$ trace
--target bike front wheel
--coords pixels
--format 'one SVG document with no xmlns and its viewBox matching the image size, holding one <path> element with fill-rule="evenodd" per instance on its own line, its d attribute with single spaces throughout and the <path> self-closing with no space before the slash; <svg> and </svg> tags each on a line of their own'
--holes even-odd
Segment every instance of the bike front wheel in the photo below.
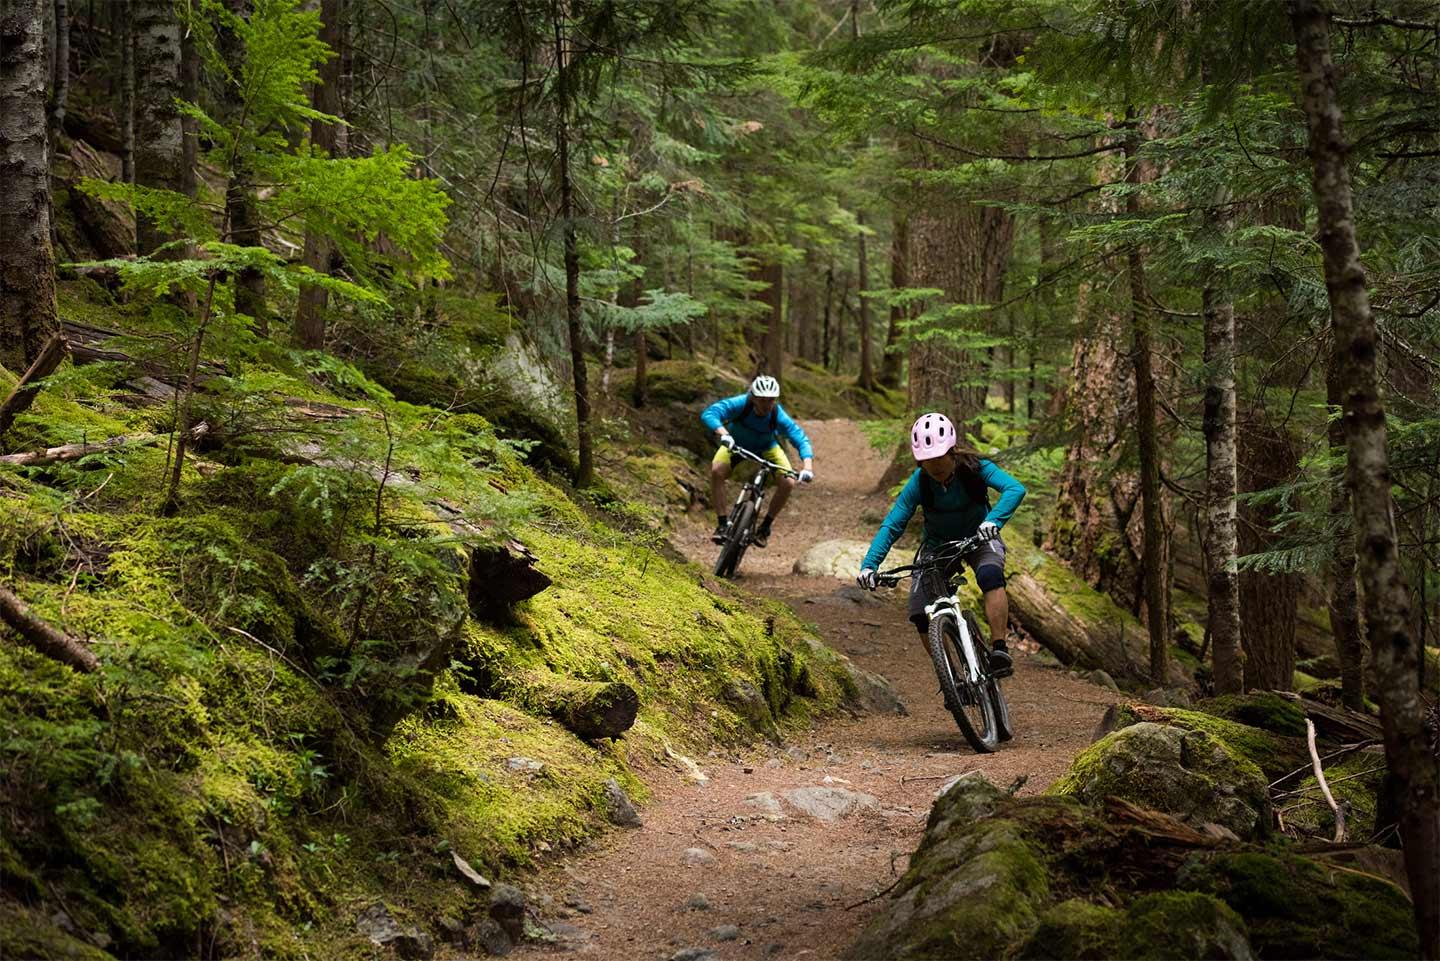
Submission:
<svg viewBox="0 0 1440 961">
<path fill-rule="evenodd" d="M 930 620 L 928 645 L 946 705 L 966 740 L 977 753 L 991 753 L 997 750 L 1001 738 L 1000 725 L 989 678 L 982 673 L 981 684 L 970 682 L 968 665 L 963 651 L 959 626 L 953 615 L 942 614 Z"/>
<path fill-rule="evenodd" d="M 726 537 L 713 571 L 718 577 L 732 577 L 745 552 L 750 530 L 754 523 L 755 509 L 754 503 L 746 500 L 732 516 Z"/>
</svg>

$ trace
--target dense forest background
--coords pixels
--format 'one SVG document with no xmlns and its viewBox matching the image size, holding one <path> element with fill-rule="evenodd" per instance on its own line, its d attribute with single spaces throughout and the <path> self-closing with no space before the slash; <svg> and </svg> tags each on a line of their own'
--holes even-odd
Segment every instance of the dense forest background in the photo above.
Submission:
<svg viewBox="0 0 1440 961">
<path fill-rule="evenodd" d="M 7 711 L 46 717 L 8 735 L 6 797 L 48 791 L 25 830 L 88 831 L 98 802 L 81 783 L 143 766 L 125 736 L 85 754 L 96 698 L 118 715 L 195 699 L 166 685 L 191 654 L 128 647 L 167 619 L 208 635 L 234 627 L 365 706 L 366 724 L 384 736 L 428 710 L 455 646 L 425 647 L 402 628 L 413 612 L 458 625 L 468 602 L 435 538 L 517 564 L 524 525 L 606 524 L 614 543 L 660 544 L 663 513 L 630 502 L 664 487 L 676 512 L 701 505 L 693 405 L 767 371 L 804 415 L 865 418 L 888 446 L 915 412 L 944 410 L 1032 487 L 1030 538 L 1144 625 L 1128 638 L 1086 623 L 1051 640 L 1118 677 L 1218 694 L 1303 690 L 1345 710 L 1378 713 L 1425 951 L 1440 939 L 1435 685 L 1440 606 L 1440 7 L 1428 0 L 1263 3 L 1030 0 L 186 0 L 4 0 L 0 10 L 0 358 L 10 396 L 0 410 L 6 623 L 33 646 L 106 683 L 84 693 L 7 641 Z M 189 539 L 215 569 L 169 588 L 157 574 L 117 587 L 116 559 L 161 564 Z M 133 951 L 167 942 L 133 913 L 104 922 Z M 6 841 L 7 873 L 42 878 L 30 854 Z M 475 690 L 516 690 L 494 654 Z M 292 800 L 330 798 L 312 765 Z M 324 736 L 330 756 L 347 749 L 345 709 Z M 124 635 L 125 657 L 79 639 Z"/>
</svg>

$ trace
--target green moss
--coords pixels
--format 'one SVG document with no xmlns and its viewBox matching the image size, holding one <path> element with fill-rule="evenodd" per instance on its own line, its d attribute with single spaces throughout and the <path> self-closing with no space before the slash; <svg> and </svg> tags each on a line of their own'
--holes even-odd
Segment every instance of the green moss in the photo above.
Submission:
<svg viewBox="0 0 1440 961">
<path fill-rule="evenodd" d="M 1348 834 L 1352 837 L 1365 838 L 1374 835 L 1378 792 L 1384 777 L 1384 759 L 1380 754 L 1359 753 L 1326 766 L 1325 775 L 1333 796 L 1345 809 Z M 1300 793 L 1298 797 L 1287 798 L 1283 803 L 1287 828 L 1297 834 L 1329 840 L 1334 837 L 1334 814 L 1326 801 L 1315 777 L 1311 774 L 1292 786 Z"/>
<path fill-rule="evenodd" d="M 1147 961 L 1234 959 L 1249 959 L 1253 957 L 1245 923 L 1239 915 L 1224 902 L 1208 894 L 1184 891 L 1175 891 L 1146 895 L 1133 902 L 1126 911 L 1124 927 L 1117 940 L 1114 957 Z"/>
<path fill-rule="evenodd" d="M 1129 706 L 1120 708 L 1120 724 L 1130 724 L 1142 720 L 1176 726 L 1186 730 L 1203 732 L 1223 742 L 1231 751 L 1256 765 L 1271 780 L 1289 772 L 1304 763 L 1307 753 L 1304 743 L 1296 739 L 1275 735 L 1264 729 L 1235 721 L 1209 713 L 1209 708 L 1222 698 L 1201 703 L 1204 710 Z M 1271 722 L 1279 724 L 1289 723 L 1276 717 Z M 1216 705 L 1216 710 L 1227 710 L 1226 704 Z M 1245 710 L 1245 716 L 1256 716 Z"/>
<path fill-rule="evenodd" d="M 1113 909 L 1096 905 L 1077 899 L 1070 899 L 1050 907 L 1040 916 L 1038 925 L 1018 956 L 1025 961 L 1060 961 L 1065 958 L 1077 961 L 1101 961 L 1121 957 L 1118 943 L 1125 916 Z"/>
<path fill-rule="evenodd" d="M 1204 700 L 1197 704 L 1197 709 L 1205 713 L 1280 735 L 1304 737 L 1306 732 L 1304 712 L 1296 702 L 1271 692 L 1260 692 L 1241 695 L 1225 695 Z"/>
<path fill-rule="evenodd" d="M 1216 894 L 1245 919 L 1257 957 L 1275 958 L 1385 959 L 1417 957 L 1418 945 L 1410 902 L 1395 885 L 1370 875 L 1331 866 L 1324 866 L 1300 857 L 1275 853 L 1244 852 L 1194 856 L 1176 878 L 1182 887 Z"/>
<path fill-rule="evenodd" d="M 73 961 L 113 961 L 112 955 L 68 933 L 51 920 L 35 911 L 7 901 L 0 901 L 0 957 L 15 960 L 64 958 Z"/>
<path fill-rule="evenodd" d="M 1199 729 L 1178 732 L 1163 724 L 1141 723 L 1111 733 L 1079 755 L 1065 775 L 1049 788 L 1048 794 L 1077 797 L 1092 804 L 1112 795 L 1197 823 L 1212 822 L 1222 824 L 1243 837 L 1265 832 L 1268 823 L 1267 781 L 1258 767 L 1223 741 Z"/>
</svg>

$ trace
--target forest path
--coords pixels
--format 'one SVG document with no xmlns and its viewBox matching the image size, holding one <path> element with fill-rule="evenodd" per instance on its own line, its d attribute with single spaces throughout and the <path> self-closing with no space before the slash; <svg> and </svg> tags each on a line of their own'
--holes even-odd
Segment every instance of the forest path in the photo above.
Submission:
<svg viewBox="0 0 1440 961">
<path fill-rule="evenodd" d="M 977 769 L 1001 787 L 1028 776 L 1021 793 L 1041 792 L 1086 745 L 1113 695 L 1020 651 L 1014 677 L 1005 684 L 1017 736 L 994 755 L 973 754 L 943 706 L 930 662 L 905 614 L 903 587 L 863 604 L 836 593 L 843 581 L 791 574 L 793 563 L 813 543 L 834 538 L 869 540 L 884 510 L 889 499 L 873 491 L 887 464 L 852 421 L 837 420 L 804 424 L 816 447 L 817 481 L 795 492 L 766 550 L 749 550 L 737 580 L 752 591 L 780 599 L 817 626 L 827 643 L 850 656 L 859 666 L 887 677 L 909 710 L 908 716 L 872 715 L 828 719 L 787 743 L 695 758 L 709 779 L 703 786 L 659 766 L 642 772 L 653 792 L 639 829 L 614 832 L 575 856 L 546 867 L 530 884 L 542 922 L 555 932 L 554 944 L 526 944 L 513 956 L 532 959 L 564 952 L 605 959 L 669 959 L 834 958 L 851 942 L 884 901 L 863 902 L 896 880 L 921 836 L 933 797 L 949 777 Z M 874 805 L 830 821 L 804 814 L 784 799 L 785 793 L 805 788 L 829 788 L 869 795 Z M 709 568 L 717 550 L 708 539 L 715 520 L 708 512 L 688 520 L 672 538 L 685 555 Z M 769 815 L 756 794 L 780 800 Z"/>
</svg>

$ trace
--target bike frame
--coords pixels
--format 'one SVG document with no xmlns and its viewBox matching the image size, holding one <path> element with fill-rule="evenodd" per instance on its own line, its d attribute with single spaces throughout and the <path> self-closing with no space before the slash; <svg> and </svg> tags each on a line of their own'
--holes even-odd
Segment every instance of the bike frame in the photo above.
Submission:
<svg viewBox="0 0 1440 961">
<path fill-rule="evenodd" d="M 963 611 L 962 603 L 959 597 L 958 586 L 964 582 L 965 574 L 961 572 L 955 575 L 955 589 L 941 596 L 923 609 L 929 624 L 938 614 L 945 613 L 951 615 L 956 624 L 962 651 L 966 661 L 967 681 L 973 685 L 980 685 L 985 674 L 980 667 L 977 648 Z M 898 578 L 898 571 L 909 570 L 913 576 L 933 576 L 939 579 L 946 590 L 951 587 L 943 572 L 945 563 L 935 559 L 948 549 L 953 550 L 955 558 L 962 556 L 979 543 L 976 538 L 958 542 L 950 542 L 930 554 L 925 565 L 913 565 L 887 572 L 882 576 Z"/>
<path fill-rule="evenodd" d="M 761 517 L 760 513 L 770 476 L 779 473 L 798 478 L 798 472 L 786 469 L 749 450 L 737 446 L 731 450 L 732 455 L 738 455 L 743 459 L 754 461 L 758 465 L 755 474 L 743 484 L 732 506 L 731 516 L 747 498 L 753 498 L 756 510 L 756 518 Z"/>
<path fill-rule="evenodd" d="M 977 650 L 966 619 L 963 615 L 958 592 L 939 599 L 925 608 L 927 623 L 940 613 L 949 613 L 956 623 L 970 683 L 976 685 L 981 684 L 981 674 Z"/>
</svg>

